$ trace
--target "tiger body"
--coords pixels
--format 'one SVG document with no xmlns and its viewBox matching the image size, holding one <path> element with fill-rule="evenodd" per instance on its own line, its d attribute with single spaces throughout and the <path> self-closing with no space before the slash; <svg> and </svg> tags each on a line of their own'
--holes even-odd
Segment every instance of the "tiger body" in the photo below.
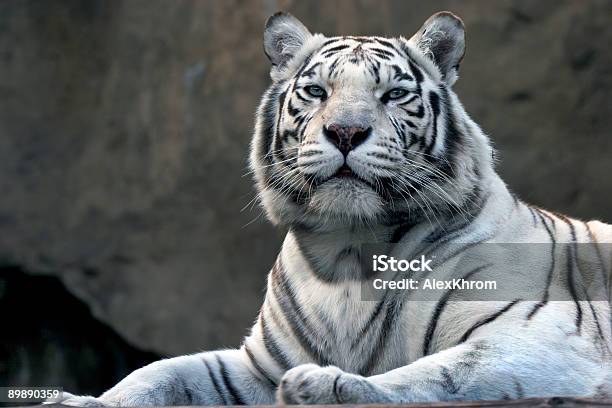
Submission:
<svg viewBox="0 0 612 408">
<path fill-rule="evenodd" d="M 597 221 L 582 222 L 523 203 L 510 192 L 494 170 L 493 152 L 487 137 L 469 117 L 452 89 L 464 48 L 462 23 L 448 12 L 432 16 L 412 39 L 311 35 L 301 23 L 285 13 L 271 17 L 264 38 L 266 52 L 271 60 L 273 83 L 261 99 L 251 151 L 251 162 L 262 203 L 271 222 L 287 227 L 289 231 L 268 278 L 267 294 L 255 324 L 240 349 L 200 353 L 160 361 L 136 371 L 98 398 L 72 396 L 63 403 L 75 405 L 259 405 L 280 402 L 294 404 L 379 403 L 518 398 L 553 395 L 609 397 L 612 390 L 612 333 L 609 297 L 612 227 Z M 546 294 L 489 302 L 445 291 L 436 299 L 412 302 L 409 295 L 384 294 L 378 301 L 364 301 L 361 296 L 360 247 L 369 242 L 392 243 L 405 252 L 434 246 L 439 250 L 474 243 L 541 243 L 546 245 L 588 243 L 595 245 L 604 273 L 598 284 L 605 290 L 605 298 L 584 299 L 577 296 L 580 271 L 571 264 L 572 254 L 567 254 L 568 265 L 557 265 L 566 279 L 545 281 Z M 470 274 L 499 274 L 510 259 L 502 257 Z M 533 259 L 528 272 L 534 277 L 547 277 L 548 259 Z M 547 296 L 553 286 L 570 293 L 566 302 Z"/>
</svg>

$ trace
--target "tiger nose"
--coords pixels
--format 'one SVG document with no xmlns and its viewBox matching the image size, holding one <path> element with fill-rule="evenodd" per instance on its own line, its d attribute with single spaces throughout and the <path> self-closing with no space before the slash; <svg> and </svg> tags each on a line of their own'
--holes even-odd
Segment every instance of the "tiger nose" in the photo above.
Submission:
<svg viewBox="0 0 612 408">
<path fill-rule="evenodd" d="M 339 149 L 342 154 L 346 157 L 349 152 L 364 142 L 368 138 L 371 133 L 372 129 L 371 127 L 366 128 L 357 126 L 344 126 L 336 124 L 333 124 L 323 128 L 323 131 L 326 138 Z"/>
</svg>

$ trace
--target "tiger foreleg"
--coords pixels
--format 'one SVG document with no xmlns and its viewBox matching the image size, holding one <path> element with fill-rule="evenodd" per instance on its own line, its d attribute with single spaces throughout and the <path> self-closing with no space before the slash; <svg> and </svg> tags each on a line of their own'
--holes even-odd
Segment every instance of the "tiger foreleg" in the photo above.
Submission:
<svg viewBox="0 0 612 408">
<path fill-rule="evenodd" d="M 376 376 L 366 377 L 347 373 L 335 367 L 320 367 L 313 365 L 302 365 L 288 371 L 283 378 L 277 393 L 277 401 L 288 404 L 327 404 L 400 403 L 463 400 L 498 400 L 542 396 L 542 390 L 546 390 L 546 395 L 583 396 L 596 394 L 595 385 L 601 383 L 599 376 L 604 375 L 601 361 L 597 362 L 579 355 L 568 347 L 560 356 L 559 343 L 554 347 L 544 342 L 525 342 L 516 337 L 501 338 L 471 341 L 422 358 L 409 365 Z"/>
<path fill-rule="evenodd" d="M 182 405 L 254 405 L 271 404 L 274 400 L 274 385 L 269 383 L 255 375 L 248 366 L 246 353 L 242 350 L 225 350 L 184 356 L 158 361 L 133 372 L 112 388 L 98 397 L 68 395 L 61 403 L 65 405 L 82 406 L 159 406 Z"/>
</svg>

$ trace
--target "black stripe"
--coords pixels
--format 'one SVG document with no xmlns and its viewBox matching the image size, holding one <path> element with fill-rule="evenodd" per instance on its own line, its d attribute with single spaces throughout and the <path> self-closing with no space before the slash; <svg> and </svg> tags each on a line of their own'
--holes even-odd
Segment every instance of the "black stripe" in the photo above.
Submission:
<svg viewBox="0 0 612 408">
<path fill-rule="evenodd" d="M 572 239 L 572 242 L 575 243 L 576 241 L 576 233 L 575 228 L 572 222 L 569 218 L 562 214 L 558 213 L 552 213 L 553 215 L 563 221 L 569 226 Z"/>
<path fill-rule="evenodd" d="M 437 130 L 438 118 L 440 114 L 440 99 L 438 94 L 430 90 L 429 96 L 429 100 L 431 108 L 433 113 L 432 128 L 432 135 L 431 140 L 424 154 L 431 154 L 435 145 L 437 138 Z"/>
<path fill-rule="evenodd" d="M 373 51 L 374 56 L 375 56 L 378 58 L 385 60 L 391 60 L 391 57 L 387 55 L 389 53 L 383 53 L 375 51 Z M 355 64 L 356 63 L 359 61 L 355 60 Z"/>
<path fill-rule="evenodd" d="M 271 275 L 273 280 L 272 284 L 273 292 L 290 327 L 296 338 L 302 347 L 313 359 L 318 365 L 329 365 L 330 363 L 328 359 L 322 355 L 317 346 L 315 341 L 311 340 L 307 332 L 317 334 L 309 326 L 306 318 L 297 302 L 294 293 L 282 271 L 283 267 L 279 258 L 272 268 Z"/>
<path fill-rule="evenodd" d="M 442 296 L 436 305 L 433 313 L 429 323 L 425 332 L 424 340 L 423 345 L 423 356 L 429 355 L 431 344 L 439 319 L 449 300 L 455 289 L 450 289 Z M 483 265 L 471 271 L 464 276 L 463 279 L 469 279 L 470 277 L 488 267 L 490 265 Z"/>
<path fill-rule="evenodd" d="M 571 296 L 575 304 L 576 308 L 576 312 L 575 323 L 578 335 L 581 331 L 583 313 L 582 308 L 577 296 L 576 285 L 575 287 L 573 268 L 574 264 L 574 260 L 572 252 L 570 247 L 568 246 L 566 251 L 567 265 L 566 263 L 567 272 L 567 276 L 568 288 Z"/>
<path fill-rule="evenodd" d="M 457 370 L 462 372 L 467 375 L 476 367 L 483 358 L 483 352 L 490 348 L 485 341 L 481 339 L 473 341 L 470 345 L 471 347 L 458 358 L 454 367 Z"/>
<path fill-rule="evenodd" d="M 278 382 L 273 379 L 267 372 L 257 361 L 251 350 L 245 342 L 244 348 L 251 362 L 255 369 L 259 372 L 260 376 L 264 378 L 273 388 L 277 388 Z"/>
<path fill-rule="evenodd" d="M 527 320 L 532 319 L 535 314 L 544 306 L 546 305 L 549 299 L 549 292 L 555 267 L 556 259 L 555 253 L 556 249 L 556 240 L 552 231 L 549 227 L 545 220 L 543 215 L 539 211 L 538 214 L 542 223 L 545 227 L 551 241 L 551 262 L 546 282 L 546 287 L 545 292 L 541 301 L 534 305 L 533 309 L 529 312 L 527 316 Z"/>
<path fill-rule="evenodd" d="M 513 378 L 515 387 L 516 395 L 516 399 L 520 399 L 525 397 L 525 393 L 523 387 L 520 382 L 518 378 L 515 377 Z"/>
<path fill-rule="evenodd" d="M 298 98 L 299 99 L 303 102 L 310 105 L 311 101 L 303 97 L 297 89 L 294 93 Z"/>
<path fill-rule="evenodd" d="M 596 250 L 599 263 L 601 268 L 602 278 L 602 284 L 608 288 L 608 277 L 609 275 L 607 269 L 606 264 L 603 257 L 599 243 L 588 222 L 583 222 L 588 233 L 592 244 L 594 245 Z M 606 292 L 609 293 L 609 290 Z"/>
<path fill-rule="evenodd" d="M 270 355 L 275 361 L 283 370 L 287 370 L 291 368 L 291 365 L 285 354 L 275 340 L 267 325 L 263 315 L 263 310 L 260 316 L 260 322 L 262 330 L 263 341 L 267 351 Z M 274 321 L 274 316 L 272 316 L 272 317 Z"/>
<path fill-rule="evenodd" d="M 406 148 L 407 148 L 405 133 L 404 129 L 396 119 L 390 116 L 389 117 L 389 118 L 395 130 L 396 134 Z"/>
<path fill-rule="evenodd" d="M 402 160 L 389 155 L 385 153 L 374 152 L 370 152 L 365 154 L 368 155 L 366 156 L 373 157 L 385 160 L 392 162 L 398 162 Z"/>
<path fill-rule="evenodd" d="M 332 388 L 333 394 L 338 402 L 342 401 L 341 400 L 340 391 L 338 388 L 338 380 L 341 378 L 342 374 L 338 374 L 334 379 Z"/>
<path fill-rule="evenodd" d="M 329 67 L 328 72 L 329 77 L 333 77 L 341 58 L 341 56 L 338 56 L 332 63 Z"/>
<path fill-rule="evenodd" d="M 217 359 L 222 377 L 222 380 L 231 397 L 233 405 L 247 405 L 242 398 L 230 378 L 227 368 L 220 357 L 215 353 L 216 360 Z"/>
<path fill-rule="evenodd" d="M 221 389 L 214 373 L 209 364 L 205 359 L 206 358 L 202 358 L 202 360 L 207 368 L 210 377 L 214 388 L 217 393 L 221 398 L 224 403 L 224 405 L 229 405 L 229 401 L 227 401 L 223 392 L 221 392 Z"/>
<path fill-rule="evenodd" d="M 460 387 L 456 384 L 450 371 L 447 367 L 442 367 L 441 370 L 442 381 L 441 382 L 441 386 L 443 390 L 450 394 L 455 394 L 459 391 Z"/>
<path fill-rule="evenodd" d="M 262 118 L 262 127 L 261 144 L 260 149 L 263 154 L 263 159 L 266 165 L 272 164 L 272 158 L 268 154 L 272 147 L 273 135 L 274 137 L 275 115 L 278 109 L 274 109 L 274 103 L 277 102 L 279 94 L 278 93 L 280 87 L 276 86 L 272 86 L 266 92 L 263 97 L 262 109 L 259 111 Z M 264 171 L 268 168 L 269 167 L 265 167 Z"/>
<path fill-rule="evenodd" d="M 414 112 L 415 111 L 410 111 L 406 109 L 401 108 L 410 116 L 418 118 L 423 118 L 425 112 L 424 107 L 423 105 L 419 105 L 418 111 Z"/>
<path fill-rule="evenodd" d="M 384 46 L 392 49 L 397 52 L 397 50 L 395 46 L 390 42 L 386 40 L 379 38 L 374 38 L 374 42 L 375 41 Z"/>
<path fill-rule="evenodd" d="M 403 119 L 404 123 L 405 123 L 410 127 L 414 129 L 418 128 L 417 127 L 413 122 L 408 119 Z"/>
<path fill-rule="evenodd" d="M 352 350 L 365 338 L 367 334 L 372 328 L 373 324 L 376 319 L 380 314 L 383 309 L 384 304 L 386 299 L 381 299 L 378 303 L 374 311 L 370 316 L 366 324 L 363 325 L 358 336 L 356 336 L 351 346 Z"/>
<path fill-rule="evenodd" d="M 287 109 L 290 116 L 294 117 L 300 113 L 300 110 L 295 108 L 292 103 L 291 97 L 290 99 L 289 97 L 288 103 L 288 107 Z"/>
<path fill-rule="evenodd" d="M 459 152 L 463 143 L 462 134 L 457 129 L 455 125 L 455 116 L 451 105 L 452 101 L 449 97 L 447 87 L 440 85 L 441 96 L 441 101 L 444 106 L 444 115 L 441 116 L 440 120 L 446 121 L 446 125 L 444 135 L 444 143 L 446 148 L 445 153 L 446 160 L 439 165 L 440 170 L 452 178 L 455 172 L 457 165 L 458 152 Z"/>
<path fill-rule="evenodd" d="M 185 390 L 185 392 L 188 403 L 188 405 L 196 405 L 194 400 L 194 396 L 192 390 L 188 387 L 186 385 Z"/>
<path fill-rule="evenodd" d="M 279 102 L 276 125 L 275 139 L 273 145 L 274 154 L 270 156 L 278 155 L 281 151 L 282 145 L 282 138 L 280 132 L 280 124 L 282 117 L 282 113 L 284 108 L 284 104 L 287 93 L 287 89 L 279 95 Z M 265 152 L 268 154 L 270 152 Z M 281 161 L 283 160 L 281 156 Z"/>
<path fill-rule="evenodd" d="M 401 310 L 403 306 L 403 301 L 395 299 L 389 303 L 386 309 L 385 317 L 381 325 L 380 331 L 378 334 L 376 342 L 369 357 L 364 364 L 361 369 L 358 370 L 358 373 L 365 376 L 370 376 L 377 363 L 380 363 L 381 356 L 386 349 L 386 345 L 391 337 L 391 331 L 395 326 L 395 321 L 401 314 Z"/>
<path fill-rule="evenodd" d="M 368 320 L 362 327 L 359 334 L 355 339 L 351 345 L 351 350 L 354 350 L 361 341 L 365 339 L 368 332 L 375 327 L 374 323 L 380 315 L 388 298 L 386 294 L 379 302 Z M 386 333 L 388 332 L 392 324 L 392 320 L 389 320 L 390 316 L 388 314 L 392 308 L 393 309 L 393 313 L 400 314 L 402 304 L 390 303 L 386 307 L 387 314 L 381 325 L 381 334 L 378 338 L 378 344 L 376 348 L 380 351 L 382 351 L 381 336 L 388 337 Z M 361 372 L 369 372 L 373 367 L 374 359 L 381 353 L 376 351 L 369 358 Z M 401 239 L 400 234 L 403 236 L 404 230 L 407 231 L 409 225 L 415 225 L 404 223 L 397 228 L 393 234 L 392 239 Z"/>
<path fill-rule="evenodd" d="M 377 85 L 378 84 L 380 83 L 380 67 L 381 65 L 379 61 L 374 61 L 374 62 L 372 65 L 372 70 L 375 77 L 375 81 Z"/>
<path fill-rule="evenodd" d="M 380 56 L 380 55 L 384 56 L 388 58 L 392 58 L 396 56 L 395 55 L 393 52 L 379 48 L 371 47 L 366 49 L 369 51 L 371 51 Z"/>
<path fill-rule="evenodd" d="M 594 319 L 598 333 L 599 337 L 604 345 L 605 345 L 608 351 L 610 351 L 610 350 L 606 341 L 600 324 L 599 319 L 594 308 L 590 299 L 586 299 Z"/>
<path fill-rule="evenodd" d="M 607 278 L 604 261 L 600 249 L 593 233 L 588 223 L 583 221 L 584 226 L 588 233 L 591 244 L 595 246 L 596 251 L 600 267 L 602 274 L 602 285 L 607 286 Z M 599 321 L 599 319 L 594 309 L 590 300 L 589 301 L 589 305 L 597 326 L 599 336 L 605 345 L 609 353 L 610 349 L 606 341 L 601 327 Z"/>
<path fill-rule="evenodd" d="M 287 129 L 283 131 L 283 134 L 282 139 L 284 143 L 288 142 L 290 138 L 295 139 L 293 140 L 298 141 L 298 139 L 297 134 L 295 130 Z M 292 162 L 290 163 L 282 163 L 282 165 L 290 167 L 294 164 Z M 282 154 L 283 160 L 287 159 L 283 151 Z"/>
<path fill-rule="evenodd" d="M 306 117 L 306 115 L 302 115 L 304 116 L 299 116 L 295 117 L 294 122 L 294 123 L 297 127 L 299 130 L 299 128 L 302 124 L 304 121 Z"/>
<path fill-rule="evenodd" d="M 514 202 L 515 208 L 519 206 L 520 205 L 520 201 L 516 194 L 512 192 L 510 192 L 511 195 Z"/>
<path fill-rule="evenodd" d="M 344 40 L 341 38 L 334 37 L 334 38 L 329 39 L 325 41 L 322 45 L 322 47 L 324 47 L 333 43 Z"/>
<path fill-rule="evenodd" d="M 501 316 L 508 311 L 515 305 L 521 301 L 521 299 L 515 299 L 504 307 L 498 311 L 483 319 L 476 323 L 466 331 L 462 337 L 460 338 L 459 343 L 465 342 L 475 330 L 487 324 L 492 322 Z"/>
<path fill-rule="evenodd" d="M 306 69 L 311 61 L 313 55 L 311 52 L 305 59 L 305 60 L 298 71 L 294 77 L 292 92 L 296 90 L 298 80 Z"/>
<path fill-rule="evenodd" d="M 423 74 L 419 68 L 410 60 L 408 62 L 410 68 L 417 83 L 420 84 L 423 82 L 424 78 Z"/>
<path fill-rule="evenodd" d="M 344 44 L 343 45 L 339 45 L 331 48 L 322 50 L 321 53 L 324 54 L 325 57 L 327 57 L 334 54 L 335 52 L 346 49 L 350 47 L 350 45 Z"/>
<path fill-rule="evenodd" d="M 401 106 L 406 105 L 411 103 L 420 96 L 416 95 L 414 95 L 406 101 L 403 102 L 397 105 Z"/>
<path fill-rule="evenodd" d="M 298 133 L 298 142 L 300 142 L 301 143 L 304 139 L 304 134 L 307 127 L 314 115 L 312 114 L 308 115 L 308 114 L 304 116 L 304 121 L 299 124 L 298 127 L 299 128 Z M 296 164 L 297 162 L 297 157 L 296 159 Z"/>
<path fill-rule="evenodd" d="M 399 243 L 401 240 L 405 235 L 407 233 L 415 226 L 415 223 L 404 223 L 394 230 L 390 240 L 390 243 Z"/>
<path fill-rule="evenodd" d="M 394 64 L 390 66 L 394 71 L 394 79 L 399 80 L 407 80 L 411 81 L 415 79 L 410 75 L 404 71 L 398 66 Z"/>
<path fill-rule="evenodd" d="M 576 307 L 576 314 L 575 323 L 577 330 L 577 334 L 580 334 L 583 320 L 583 311 L 577 293 L 577 289 L 574 280 L 574 266 L 576 263 L 575 255 L 576 245 L 576 233 L 575 228 L 570 219 L 563 215 L 558 213 L 552 213 L 558 218 L 565 222 L 569 226 L 572 239 L 572 242 L 574 251 L 568 246 L 566 251 L 567 261 L 567 276 L 568 288 Z"/>
<path fill-rule="evenodd" d="M 191 389 L 188 386 L 185 376 L 183 376 L 179 375 L 178 377 L 177 375 L 177 381 L 181 384 L 175 385 L 177 390 L 181 390 L 184 391 L 184 398 L 185 396 L 186 401 L 180 401 L 181 403 L 185 403 L 185 405 L 194 405 L 193 396 Z M 174 402 L 180 402 L 178 401 L 174 400 L 176 401 Z"/>
<path fill-rule="evenodd" d="M 528 205 L 527 207 L 531 214 L 533 223 L 533 227 L 536 227 L 537 225 L 537 217 L 535 213 L 535 211 L 532 207 Z"/>
<path fill-rule="evenodd" d="M 317 62 L 310 67 L 301 74 L 302 77 L 312 77 L 314 74 L 315 76 L 315 69 L 322 64 L 321 62 Z"/>
<path fill-rule="evenodd" d="M 541 208 L 533 206 L 529 206 L 531 207 L 539 214 L 546 218 L 547 219 L 551 222 L 551 227 L 553 231 L 556 231 L 556 223 L 554 218 L 549 215 L 544 211 Z"/>
</svg>

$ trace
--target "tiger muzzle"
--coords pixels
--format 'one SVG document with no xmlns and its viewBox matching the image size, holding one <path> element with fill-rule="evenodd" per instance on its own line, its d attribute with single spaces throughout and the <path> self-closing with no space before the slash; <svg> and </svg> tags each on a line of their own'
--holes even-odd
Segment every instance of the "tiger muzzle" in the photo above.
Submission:
<svg viewBox="0 0 612 408">
<path fill-rule="evenodd" d="M 325 136 L 332 144 L 338 148 L 345 158 L 349 152 L 367 140 L 372 131 L 371 127 L 366 128 L 355 126 L 344 126 L 336 124 L 333 124 L 328 126 L 324 126 L 323 131 Z"/>
</svg>

